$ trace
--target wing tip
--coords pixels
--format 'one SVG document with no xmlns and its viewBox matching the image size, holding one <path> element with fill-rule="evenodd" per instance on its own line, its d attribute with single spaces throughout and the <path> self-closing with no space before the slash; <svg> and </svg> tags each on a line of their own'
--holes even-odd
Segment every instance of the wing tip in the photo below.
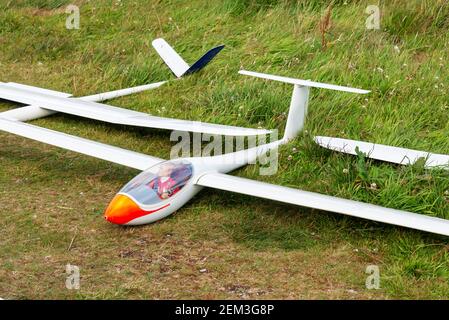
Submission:
<svg viewBox="0 0 449 320">
<path fill-rule="evenodd" d="M 161 38 L 157 38 L 153 40 L 152 43 L 153 47 L 158 44 L 161 43 L 165 43 L 163 44 L 167 43 L 165 39 Z"/>
</svg>

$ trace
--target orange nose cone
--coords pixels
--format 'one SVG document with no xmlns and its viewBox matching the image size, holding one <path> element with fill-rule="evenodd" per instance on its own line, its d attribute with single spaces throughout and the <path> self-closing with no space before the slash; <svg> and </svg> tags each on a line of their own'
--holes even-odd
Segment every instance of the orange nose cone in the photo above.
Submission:
<svg viewBox="0 0 449 320">
<path fill-rule="evenodd" d="M 119 194 L 115 196 L 106 209 L 104 215 L 105 219 L 110 222 L 116 224 L 125 224 L 135 219 L 152 213 L 160 210 L 170 205 L 168 204 L 155 210 L 147 211 L 140 208 L 132 199 L 127 196 L 122 194 Z"/>
<path fill-rule="evenodd" d="M 125 224 L 130 221 L 138 217 L 142 216 L 147 213 L 139 207 L 135 202 L 125 195 L 117 194 L 110 203 L 106 210 L 104 215 L 106 220 L 112 223 L 117 224 Z"/>
</svg>

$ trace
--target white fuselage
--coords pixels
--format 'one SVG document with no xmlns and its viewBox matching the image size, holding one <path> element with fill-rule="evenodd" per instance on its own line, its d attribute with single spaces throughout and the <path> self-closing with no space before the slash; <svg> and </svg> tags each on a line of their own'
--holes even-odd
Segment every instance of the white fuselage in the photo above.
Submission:
<svg viewBox="0 0 449 320">
<path fill-rule="evenodd" d="M 230 172 L 249 163 L 254 163 L 258 157 L 277 148 L 281 144 L 287 141 L 283 139 L 277 141 L 248 149 L 243 150 L 218 156 L 200 157 L 194 157 L 177 159 L 174 161 L 181 161 L 190 163 L 193 168 L 193 174 L 187 183 L 183 186 L 181 190 L 171 197 L 153 204 L 147 205 L 143 204 L 128 192 L 119 192 L 118 194 L 129 198 L 135 203 L 144 211 L 148 213 L 122 224 L 125 225 L 138 225 L 151 223 L 164 218 L 172 214 L 184 205 L 198 193 L 203 187 L 196 184 L 200 177 L 210 172 L 226 173 Z M 150 167 L 148 170 L 157 171 Z"/>
</svg>

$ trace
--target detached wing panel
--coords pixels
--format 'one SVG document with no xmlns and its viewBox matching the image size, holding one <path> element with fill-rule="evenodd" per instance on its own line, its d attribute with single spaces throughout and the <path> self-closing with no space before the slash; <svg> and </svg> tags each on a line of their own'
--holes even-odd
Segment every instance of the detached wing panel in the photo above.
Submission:
<svg viewBox="0 0 449 320">
<path fill-rule="evenodd" d="M 349 154 L 356 155 L 356 148 L 358 147 L 360 151 L 366 154 L 368 158 L 394 163 L 406 165 L 415 163 L 418 159 L 422 158 L 426 159 L 425 167 L 430 168 L 441 167 L 449 170 L 449 155 L 437 154 L 421 151 L 403 148 L 365 142 L 353 140 L 320 136 L 314 138 L 316 143 L 325 148 L 336 151 Z"/>
<path fill-rule="evenodd" d="M 0 118 L 0 130 L 38 141 L 65 149 L 94 157 L 104 160 L 140 170 L 144 170 L 164 160 L 154 157 L 124 149 L 97 142 L 55 131 L 20 122 L 6 119 Z"/>
<path fill-rule="evenodd" d="M 38 95 L 50 97 L 63 98 L 68 98 L 72 96 L 71 94 L 55 91 L 21 84 L 11 83 L 0 83 L 0 99 L 3 99 L 24 104 L 31 104 L 30 101 L 34 101 L 30 98 L 34 95 Z"/>
<path fill-rule="evenodd" d="M 15 87 L 11 87 L 4 84 L 0 84 L 0 98 L 4 98 L 10 100 L 41 107 L 41 108 L 64 113 L 111 123 L 118 124 L 142 127 L 195 132 L 224 135 L 239 136 L 258 135 L 270 133 L 269 130 L 238 127 L 184 120 L 151 116 L 145 113 L 130 110 L 85 100 L 91 98 L 63 98 Z"/>
<path fill-rule="evenodd" d="M 279 186 L 220 173 L 210 173 L 202 176 L 198 179 L 197 184 L 202 186 L 214 188 L 282 202 L 326 211 L 334 212 L 351 216 L 405 227 L 434 233 L 449 236 L 449 220 L 442 219 L 379 206 L 325 195 L 286 187 Z"/>
<path fill-rule="evenodd" d="M 7 82 L 9 83 L 3 84 L 9 87 L 21 89 L 37 93 L 40 93 L 49 95 L 57 97 L 64 98 L 72 97 L 72 94 L 46 89 L 41 88 L 22 84 L 11 82 Z"/>
</svg>

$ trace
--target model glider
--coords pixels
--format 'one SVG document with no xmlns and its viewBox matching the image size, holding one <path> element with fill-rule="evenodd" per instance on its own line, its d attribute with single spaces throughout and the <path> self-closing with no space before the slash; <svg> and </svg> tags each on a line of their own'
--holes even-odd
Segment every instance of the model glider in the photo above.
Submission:
<svg viewBox="0 0 449 320">
<path fill-rule="evenodd" d="M 294 85 L 287 122 L 283 138 L 277 141 L 232 153 L 216 156 L 183 158 L 169 161 L 77 137 L 13 120 L 0 117 L 0 130 L 119 164 L 143 171 L 123 187 L 112 200 L 105 211 L 105 218 L 112 223 L 123 225 L 138 225 L 154 222 L 168 216 L 180 208 L 205 187 L 238 193 L 316 209 L 334 212 L 356 217 L 449 236 L 449 220 L 442 219 L 350 200 L 266 183 L 234 176 L 226 174 L 240 167 L 253 162 L 261 155 L 272 150 L 296 137 L 303 127 L 308 103 L 309 89 L 312 87 L 359 93 L 364 93 L 368 91 L 337 86 L 246 71 L 239 71 L 242 74 L 289 83 Z"/>
</svg>

